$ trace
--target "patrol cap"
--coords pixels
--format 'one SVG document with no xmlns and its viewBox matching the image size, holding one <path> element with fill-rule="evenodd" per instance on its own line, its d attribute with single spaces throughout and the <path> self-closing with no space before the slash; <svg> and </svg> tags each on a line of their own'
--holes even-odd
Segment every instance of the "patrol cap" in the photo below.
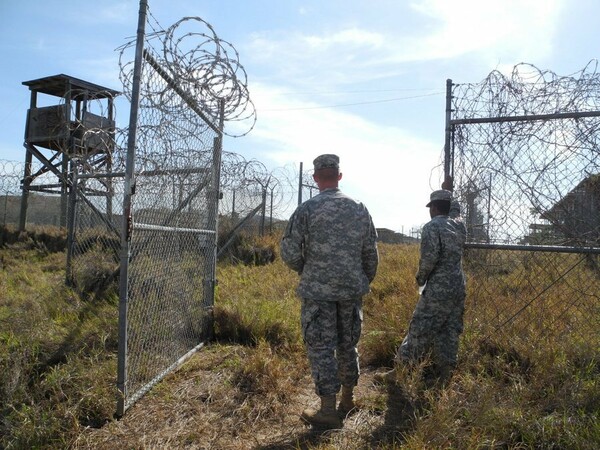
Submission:
<svg viewBox="0 0 600 450">
<path fill-rule="evenodd" d="M 339 169 L 339 157 L 334 154 L 323 154 L 314 159 L 313 163 L 315 171 L 316 170 L 327 168 L 332 168 Z"/>
<path fill-rule="evenodd" d="M 431 206 L 431 202 L 436 201 L 446 201 L 451 202 L 452 198 L 452 192 L 448 190 L 442 189 L 438 190 L 434 190 L 430 195 L 430 201 L 426 206 L 426 207 L 430 207 Z"/>
</svg>

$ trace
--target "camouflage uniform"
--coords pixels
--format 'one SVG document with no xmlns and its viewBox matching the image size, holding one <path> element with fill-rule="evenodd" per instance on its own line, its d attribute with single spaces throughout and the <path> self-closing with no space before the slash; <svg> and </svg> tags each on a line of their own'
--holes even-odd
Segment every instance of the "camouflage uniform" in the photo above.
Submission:
<svg viewBox="0 0 600 450">
<path fill-rule="evenodd" d="M 431 351 L 436 366 L 454 368 L 456 364 L 459 336 L 463 329 L 463 318 L 465 295 L 465 278 L 462 268 L 462 256 L 466 235 L 466 229 L 458 214 L 458 204 L 453 202 L 451 212 L 454 218 L 443 215 L 436 216 L 424 226 L 422 233 L 420 261 L 416 279 L 419 286 L 426 286 L 418 301 L 408 331 L 399 349 L 398 356 L 400 360 L 407 362 L 419 360 Z"/>
<path fill-rule="evenodd" d="M 302 299 L 301 318 L 302 332 L 318 396 L 336 395 L 341 386 L 356 386 L 359 372 L 357 345 L 361 333 L 362 319 L 362 296 L 368 292 L 370 282 L 374 279 L 378 265 L 377 236 L 370 214 L 365 206 L 342 193 L 337 187 L 324 190 L 298 207 L 290 219 L 281 243 L 281 256 L 288 266 L 299 273 L 301 277 L 297 292 Z M 315 161 L 315 169 L 319 168 L 319 157 Z"/>
</svg>

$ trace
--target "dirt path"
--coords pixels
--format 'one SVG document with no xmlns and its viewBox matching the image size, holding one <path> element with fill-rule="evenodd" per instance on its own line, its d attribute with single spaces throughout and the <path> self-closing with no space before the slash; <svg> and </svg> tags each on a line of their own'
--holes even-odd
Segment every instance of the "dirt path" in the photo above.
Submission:
<svg viewBox="0 0 600 450">
<path fill-rule="evenodd" d="M 308 375 L 301 378 L 284 402 L 274 402 L 270 399 L 252 398 L 240 397 L 229 381 L 230 375 L 226 369 L 214 370 L 219 364 L 208 359 L 220 357 L 213 354 L 199 354 L 194 358 L 204 358 L 201 367 L 193 370 L 180 370 L 155 388 L 130 408 L 122 419 L 108 423 L 103 428 L 84 430 L 73 447 L 80 449 L 114 449 L 118 448 L 149 449 L 183 448 L 188 449 L 247 449 L 266 450 L 322 448 L 351 449 L 384 447 L 394 440 L 398 443 L 402 432 L 408 429 L 412 415 L 411 405 L 398 390 L 373 385 L 373 370 L 364 369 L 356 390 L 358 411 L 346 418 L 342 430 L 315 430 L 301 423 L 299 416 L 304 407 L 319 405 L 312 381 Z"/>
</svg>

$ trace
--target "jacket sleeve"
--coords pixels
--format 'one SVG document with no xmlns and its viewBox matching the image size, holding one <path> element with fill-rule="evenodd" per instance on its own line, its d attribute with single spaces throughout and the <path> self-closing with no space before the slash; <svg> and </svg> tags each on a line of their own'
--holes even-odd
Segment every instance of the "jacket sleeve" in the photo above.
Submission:
<svg viewBox="0 0 600 450">
<path fill-rule="evenodd" d="M 421 242 L 419 268 L 416 277 L 417 282 L 419 286 L 424 286 L 439 260 L 441 249 L 441 245 L 438 231 L 435 227 L 426 225 L 423 229 L 423 231 Z"/>
<path fill-rule="evenodd" d="M 304 266 L 304 237 L 303 224 L 298 210 L 296 210 L 291 217 L 289 221 L 282 239 L 280 249 L 282 259 L 289 268 L 301 274 Z"/>
<path fill-rule="evenodd" d="M 369 214 L 369 227 L 368 234 L 363 243 L 362 252 L 362 264 L 363 270 L 370 283 L 374 280 L 377 271 L 379 259 L 377 245 L 377 232 Z"/>
</svg>

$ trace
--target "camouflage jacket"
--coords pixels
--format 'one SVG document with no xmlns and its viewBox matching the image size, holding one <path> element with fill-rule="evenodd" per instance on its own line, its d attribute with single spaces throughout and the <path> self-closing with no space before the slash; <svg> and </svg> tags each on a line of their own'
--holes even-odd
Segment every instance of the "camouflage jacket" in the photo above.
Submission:
<svg viewBox="0 0 600 450">
<path fill-rule="evenodd" d="M 369 284 L 374 279 L 378 265 L 377 234 L 370 215 L 365 206 L 342 193 L 338 188 L 324 190 L 319 194 L 298 207 L 290 219 L 281 243 L 281 256 L 286 264 L 302 276 L 297 291 L 301 297 L 313 300 L 342 300 L 355 299 L 369 292 Z"/>
<path fill-rule="evenodd" d="M 466 238 L 466 227 L 459 217 L 452 219 L 444 215 L 435 217 L 423 227 L 421 245 L 419 267 L 416 277 L 417 283 L 421 286 L 427 282 L 428 286 L 432 284 L 441 284 L 449 288 L 456 287 L 464 288 L 465 279 L 462 267 L 462 259 L 463 249 Z"/>
</svg>

